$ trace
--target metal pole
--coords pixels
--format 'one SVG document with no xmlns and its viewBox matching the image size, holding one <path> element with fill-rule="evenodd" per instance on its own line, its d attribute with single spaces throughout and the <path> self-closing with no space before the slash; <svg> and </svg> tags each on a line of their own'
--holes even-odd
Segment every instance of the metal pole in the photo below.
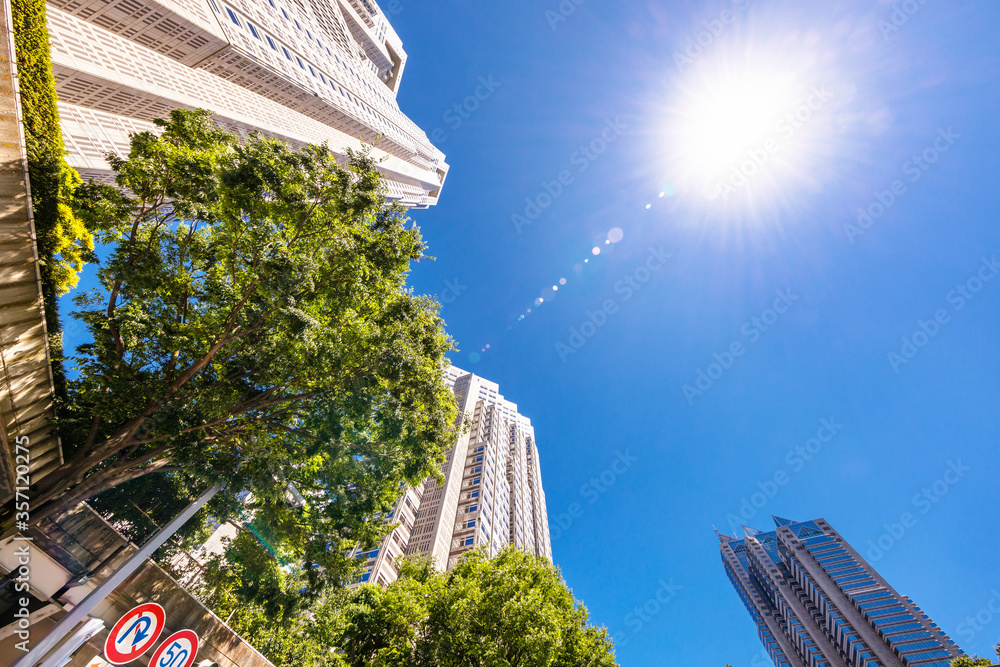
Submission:
<svg viewBox="0 0 1000 667">
<path fill-rule="evenodd" d="M 116 571 L 99 585 L 56 624 L 54 628 L 32 649 L 11 667 L 33 667 L 81 621 L 128 577 L 133 573 L 210 499 L 222 488 L 218 482 L 206 491 L 168 524 L 154 535 Z"/>
<path fill-rule="evenodd" d="M 42 663 L 41 667 L 62 667 L 71 661 L 73 653 L 105 627 L 104 621 L 97 618 L 92 618 L 85 623 L 59 647 Z"/>
</svg>

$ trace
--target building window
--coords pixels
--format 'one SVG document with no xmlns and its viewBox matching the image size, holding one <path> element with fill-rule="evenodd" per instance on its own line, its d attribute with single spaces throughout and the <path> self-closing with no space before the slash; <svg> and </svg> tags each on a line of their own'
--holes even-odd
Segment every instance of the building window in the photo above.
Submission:
<svg viewBox="0 0 1000 667">
<path fill-rule="evenodd" d="M 280 48 L 286 57 L 286 59 L 290 60 L 292 59 L 291 55 L 287 49 L 283 46 Z"/>
<path fill-rule="evenodd" d="M 226 10 L 233 23 L 242 28 L 242 26 L 239 20 L 235 14 L 231 9 L 227 7 Z"/>
<path fill-rule="evenodd" d="M 248 27 L 250 31 L 256 39 L 260 40 L 261 38 L 256 29 L 252 24 L 248 22 Z"/>
<path fill-rule="evenodd" d="M 270 37 L 265 35 L 266 40 L 271 48 L 276 51 L 278 50 L 277 47 L 274 42 Z"/>
</svg>

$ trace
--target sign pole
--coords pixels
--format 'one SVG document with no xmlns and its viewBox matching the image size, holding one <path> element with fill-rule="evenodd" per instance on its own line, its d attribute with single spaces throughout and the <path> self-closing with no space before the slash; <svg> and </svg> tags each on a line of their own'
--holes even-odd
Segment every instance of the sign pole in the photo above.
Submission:
<svg viewBox="0 0 1000 667">
<path fill-rule="evenodd" d="M 216 483 L 195 500 L 182 512 L 148 540 L 117 570 L 100 584 L 55 625 L 49 633 L 33 648 L 11 667 L 33 667 L 100 603 L 137 569 L 185 523 L 221 489 L 221 485 Z"/>
</svg>

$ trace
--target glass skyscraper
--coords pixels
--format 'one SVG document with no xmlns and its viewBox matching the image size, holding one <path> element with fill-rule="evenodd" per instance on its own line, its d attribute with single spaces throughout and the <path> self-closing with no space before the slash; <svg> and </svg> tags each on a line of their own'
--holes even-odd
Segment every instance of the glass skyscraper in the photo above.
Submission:
<svg viewBox="0 0 1000 667">
<path fill-rule="evenodd" d="M 776 529 L 765 533 L 746 527 L 744 539 L 719 534 L 721 556 L 727 575 L 756 624 L 761 642 L 777 667 L 945 667 L 963 652 L 911 599 L 898 593 L 823 519 L 801 522 L 775 517 Z"/>
</svg>

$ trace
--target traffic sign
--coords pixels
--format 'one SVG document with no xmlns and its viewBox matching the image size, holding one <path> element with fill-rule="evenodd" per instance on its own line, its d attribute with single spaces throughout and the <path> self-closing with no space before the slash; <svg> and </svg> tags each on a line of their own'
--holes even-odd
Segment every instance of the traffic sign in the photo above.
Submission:
<svg viewBox="0 0 1000 667">
<path fill-rule="evenodd" d="M 199 645 L 198 635 L 188 628 L 177 632 L 167 638 L 154 653 L 149 663 L 149 667 L 191 667 L 196 657 Z"/>
<path fill-rule="evenodd" d="M 115 665 L 123 665 L 132 662 L 154 645 L 165 624 L 165 613 L 163 608 L 155 603 L 145 603 L 134 608 L 121 617 L 112 629 L 105 642 L 104 655 L 109 662 Z"/>
</svg>

